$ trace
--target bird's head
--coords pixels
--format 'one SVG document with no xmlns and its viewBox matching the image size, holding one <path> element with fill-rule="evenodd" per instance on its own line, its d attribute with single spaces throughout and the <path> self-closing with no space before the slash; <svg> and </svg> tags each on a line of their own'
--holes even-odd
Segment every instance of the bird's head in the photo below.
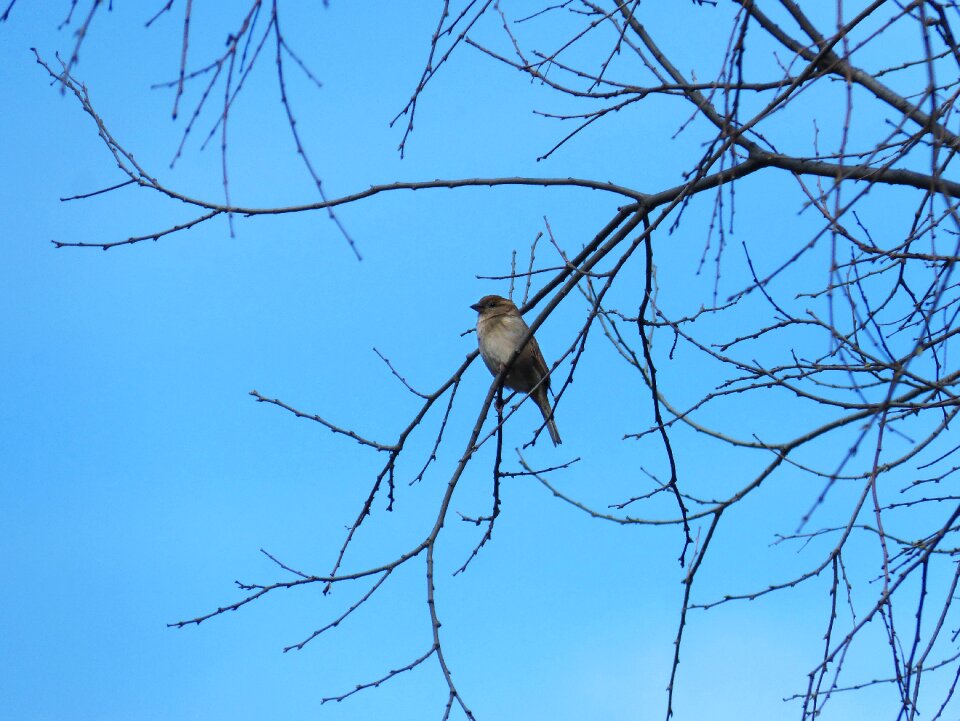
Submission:
<svg viewBox="0 0 960 721">
<path fill-rule="evenodd" d="M 487 295 L 482 298 L 476 303 L 470 306 L 474 310 L 478 312 L 481 316 L 493 316 L 517 311 L 515 304 L 509 299 L 496 295 Z"/>
</svg>

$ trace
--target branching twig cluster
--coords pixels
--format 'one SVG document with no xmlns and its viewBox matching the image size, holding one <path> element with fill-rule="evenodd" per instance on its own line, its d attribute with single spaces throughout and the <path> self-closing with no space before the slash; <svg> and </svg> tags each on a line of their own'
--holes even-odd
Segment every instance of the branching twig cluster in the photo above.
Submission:
<svg viewBox="0 0 960 721">
<path fill-rule="evenodd" d="M 435 659 L 448 688 L 444 719 L 456 708 L 473 719 L 446 660 L 435 593 L 435 555 L 458 488 L 482 445 L 495 443 L 489 515 L 461 518 L 479 528 L 480 537 L 460 573 L 493 537 L 504 478 L 529 474 L 560 500 L 602 522 L 676 529 L 684 587 L 669 678 L 666 718 L 684 689 L 679 660 L 690 613 L 786 593 L 802 585 L 822 584 L 824 639 L 797 699 L 802 719 L 818 718 L 836 695 L 874 686 L 890 686 L 901 719 L 955 717 L 960 652 L 957 648 L 960 502 L 951 484 L 958 467 L 949 431 L 960 408 L 960 375 L 949 351 L 960 329 L 960 283 L 953 272 L 960 255 L 960 184 L 954 179 L 960 136 L 954 134 L 960 53 L 952 28 L 959 12 L 954 3 L 929 1 L 837 3 L 834 14 L 816 15 L 793 0 L 733 0 L 712 80 L 694 77 L 656 39 L 639 0 L 566 0 L 513 19 L 509 2 L 442 1 L 423 71 L 395 121 L 406 118 L 399 152 L 406 151 L 420 100 L 441 67 L 471 47 L 553 93 L 565 110 L 541 110 L 542 117 L 572 126 L 539 155 L 547 159 L 572 142 L 588 142 L 613 115 L 641 111 L 653 96 L 675 103 L 677 133 L 696 136 L 700 153 L 676 168 L 676 186 L 650 189 L 641 173 L 632 187 L 589 178 L 472 178 L 384 184 L 338 198 L 328 198 L 299 135 L 285 81 L 286 59 L 314 78 L 283 38 L 277 1 L 253 3 L 221 56 L 198 70 L 188 70 L 190 6 L 187 1 L 174 116 L 191 81 L 209 78 L 184 132 L 185 141 L 219 78 L 225 78 L 222 108 L 211 131 L 221 130 L 224 201 L 190 197 L 158 179 L 117 142 L 74 72 L 76 54 L 57 67 L 37 59 L 79 101 L 120 169 L 121 181 L 101 193 L 132 185 L 191 207 L 193 219 L 123 240 L 54 241 L 57 247 L 111 247 L 174 235 L 216 218 L 326 211 L 390 191 L 502 185 L 566 186 L 615 194 L 624 203 L 590 239 L 564 244 L 546 224 L 550 258 L 544 265 L 535 243 L 527 269 L 499 277 L 527 282 L 531 335 L 560 304 L 584 303 L 584 318 L 551 370 L 561 412 L 591 338 L 604 337 L 633 372 L 649 423 L 625 431 L 625 441 L 656 448 L 669 475 L 628 498 L 611 498 L 605 509 L 578 498 L 557 480 L 575 461 L 537 470 L 520 454 L 514 467 L 503 452 L 503 430 L 516 408 L 498 402 L 500 376 L 491 385 L 469 433 L 458 433 L 448 424 L 472 354 L 432 391 L 415 390 L 384 355 L 390 371 L 419 401 L 407 425 L 389 440 L 378 440 L 254 391 L 254 397 L 355 441 L 386 458 L 327 573 L 300 572 L 272 557 L 287 580 L 239 585 L 244 597 L 232 604 L 174 625 L 198 624 L 253 602 L 278 589 L 370 579 L 347 611 L 285 650 L 300 649 L 389 587 L 392 573 L 403 565 L 422 564 L 432 636 L 425 651 L 370 682 L 330 699 L 339 701 Z M 273 39 L 281 99 L 295 144 L 321 199 L 313 204 L 265 209 L 232 204 L 226 160 L 228 113 L 269 37 Z M 804 477 L 815 492 L 775 543 L 803 548 L 804 569 L 748 590 L 731 587 L 719 598 L 699 598 L 700 571 L 714 562 L 711 545 L 729 514 L 787 475 Z M 397 460 L 410 454 L 409 436 L 430 427 L 435 434 L 410 483 L 443 479 L 435 520 L 417 542 L 375 568 L 351 569 L 346 557 L 380 497 L 392 509 L 398 493 Z M 788 222 L 741 243 L 742 257 L 730 240 L 745 181 L 778 183 L 817 229 L 806 238 L 792 237 Z M 668 237 L 684 224 L 699 197 L 711 207 L 697 274 L 713 259 L 713 280 L 703 298 L 677 280 L 657 275 Z M 724 471 L 728 487 L 684 474 L 679 438 L 693 435 L 703 447 L 723 448 L 745 461 Z M 881 634 L 887 651 L 886 672 L 864 679 L 852 674 L 847 660 L 867 637 L 866 628 Z M 878 217 L 874 199 L 895 193 L 912 204 L 912 218 Z M 677 380 L 668 363 L 678 353 L 697 357 L 702 376 Z M 896 33 L 913 34 L 920 52 L 883 43 Z M 777 425 L 753 419 L 749 409 L 780 408 Z M 440 451 L 454 445 L 456 460 L 450 467 L 436 462 Z M 812 115 L 816 130 L 808 147 L 800 123 Z M 616 136 L 605 145 L 660 141 Z M 498 410 L 492 429 L 486 422 L 491 406 Z"/>
</svg>

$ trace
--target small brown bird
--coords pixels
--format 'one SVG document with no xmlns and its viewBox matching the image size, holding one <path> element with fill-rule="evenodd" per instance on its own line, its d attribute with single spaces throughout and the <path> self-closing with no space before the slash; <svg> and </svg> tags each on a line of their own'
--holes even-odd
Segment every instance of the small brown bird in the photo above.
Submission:
<svg viewBox="0 0 960 721">
<path fill-rule="evenodd" d="M 511 300 L 495 295 L 487 295 L 470 307 L 478 312 L 477 331 L 480 354 L 491 373 L 496 376 L 509 361 L 529 329 L 516 306 Z M 535 338 L 531 337 L 520 353 L 505 377 L 504 384 L 509 388 L 520 393 L 529 393 L 541 411 L 552 441 L 556 445 L 562 443 L 548 398 L 549 383 L 548 368 Z"/>
</svg>

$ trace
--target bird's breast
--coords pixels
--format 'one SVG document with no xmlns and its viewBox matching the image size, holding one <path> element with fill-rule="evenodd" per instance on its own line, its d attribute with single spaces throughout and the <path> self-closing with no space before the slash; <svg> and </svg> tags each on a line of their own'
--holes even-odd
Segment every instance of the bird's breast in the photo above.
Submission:
<svg viewBox="0 0 960 721">
<path fill-rule="evenodd" d="M 479 348 L 484 360 L 490 369 L 494 372 L 502 365 L 509 361 L 525 334 L 527 329 L 522 319 L 508 316 L 501 316 L 478 323 Z"/>
</svg>

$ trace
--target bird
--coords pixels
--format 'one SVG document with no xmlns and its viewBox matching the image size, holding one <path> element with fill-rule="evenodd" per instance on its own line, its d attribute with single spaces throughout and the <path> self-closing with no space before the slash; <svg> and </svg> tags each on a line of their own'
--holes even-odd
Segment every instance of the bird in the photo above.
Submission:
<svg viewBox="0 0 960 721">
<path fill-rule="evenodd" d="M 477 330 L 479 351 L 489 371 L 496 376 L 510 360 L 529 329 L 515 304 L 509 299 L 496 295 L 486 295 L 470 307 L 478 313 Z M 536 339 L 530 335 L 529 340 L 520 352 L 504 379 L 504 385 L 515 391 L 529 394 L 541 411 L 549 434 L 555 446 L 560 444 L 561 440 L 548 398 L 549 382 L 548 368 Z"/>
</svg>

